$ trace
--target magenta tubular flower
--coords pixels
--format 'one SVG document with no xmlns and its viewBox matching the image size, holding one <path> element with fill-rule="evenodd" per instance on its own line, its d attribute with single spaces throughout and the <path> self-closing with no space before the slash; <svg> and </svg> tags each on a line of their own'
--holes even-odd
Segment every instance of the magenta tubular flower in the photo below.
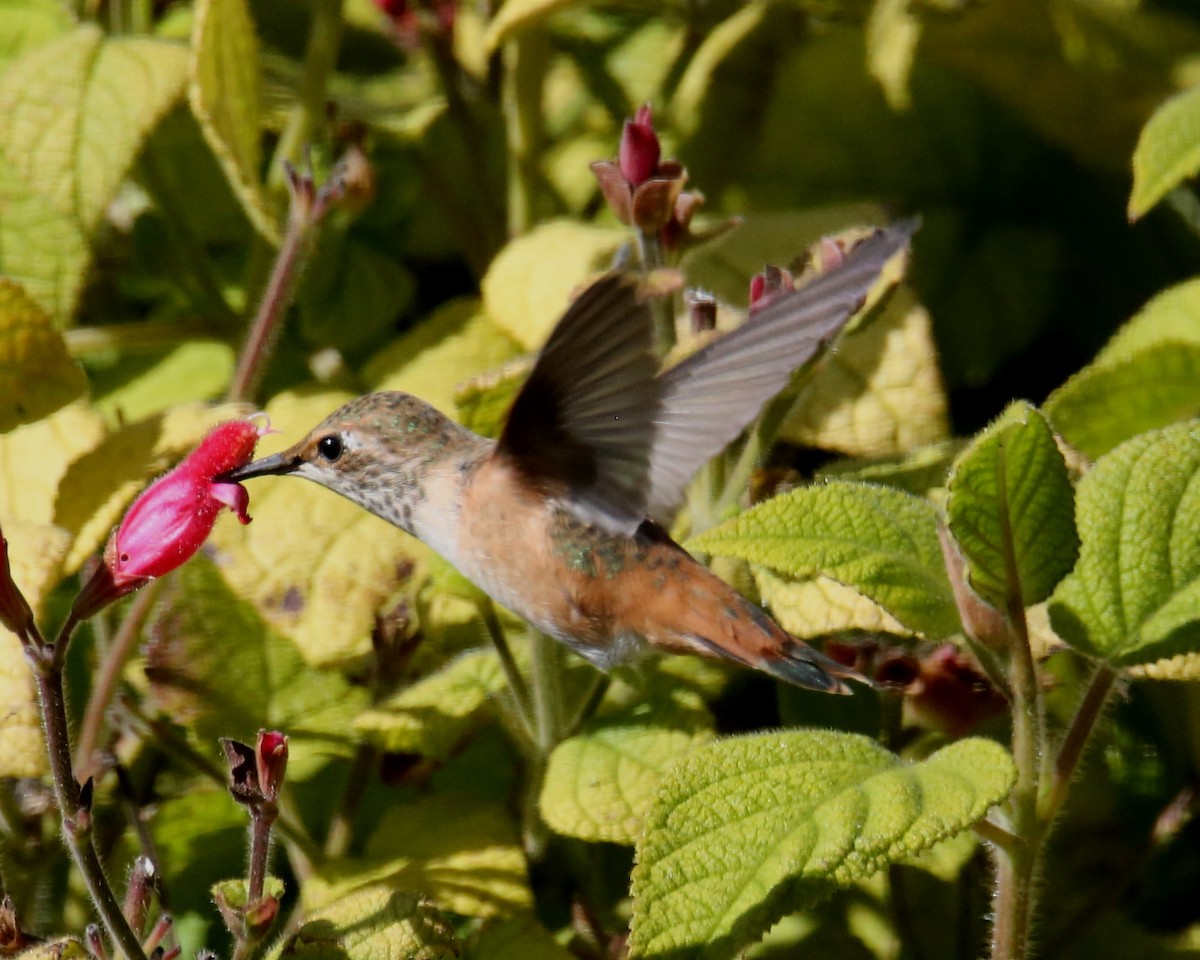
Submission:
<svg viewBox="0 0 1200 960">
<path fill-rule="evenodd" d="M 152 484 L 136 499 L 106 547 L 102 563 L 76 599 L 72 612 L 77 619 L 86 619 L 107 605 L 181 565 L 194 555 L 210 534 L 217 517 L 223 506 L 234 511 L 242 523 L 249 523 L 247 491 L 239 484 L 216 482 L 214 477 L 251 461 L 257 441 L 268 429 L 246 419 L 219 423 L 179 465 Z"/>
</svg>

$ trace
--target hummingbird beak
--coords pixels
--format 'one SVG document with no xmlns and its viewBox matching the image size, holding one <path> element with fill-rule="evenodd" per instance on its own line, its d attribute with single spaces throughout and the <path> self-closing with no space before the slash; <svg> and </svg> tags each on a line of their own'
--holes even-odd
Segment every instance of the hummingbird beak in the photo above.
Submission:
<svg viewBox="0 0 1200 960">
<path fill-rule="evenodd" d="M 263 476 L 288 474 L 297 469 L 302 462 L 300 458 L 285 452 L 268 456 L 228 471 L 215 478 L 219 482 L 240 482 L 245 480 Z"/>
</svg>

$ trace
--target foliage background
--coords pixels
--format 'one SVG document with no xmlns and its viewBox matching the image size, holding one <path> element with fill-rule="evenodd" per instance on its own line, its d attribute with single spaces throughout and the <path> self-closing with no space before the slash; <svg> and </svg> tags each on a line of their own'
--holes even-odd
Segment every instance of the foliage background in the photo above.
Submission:
<svg viewBox="0 0 1200 960">
<path fill-rule="evenodd" d="M 710 225 L 739 214 L 744 226 L 684 255 L 685 273 L 735 310 L 764 262 L 787 263 L 822 233 L 920 213 L 912 270 L 883 313 L 809 382 L 771 465 L 828 477 L 906 455 L 910 490 L 942 486 L 952 438 L 970 436 L 1020 397 L 1046 407 L 1055 428 L 1092 459 L 1134 434 L 1200 413 L 1196 268 L 1200 211 L 1186 179 L 1197 169 L 1200 15 L 1188 0 L 874 0 L 619 5 L 510 0 L 494 11 L 460 3 L 448 32 L 435 4 L 378 8 L 365 0 L 198 0 L 188 3 L 11 0 L 0 13 L 0 513 L 21 586 L 49 622 L 60 618 L 81 570 L 138 489 L 219 420 L 246 329 L 288 223 L 283 159 L 299 163 L 306 144 L 319 181 L 349 148 L 360 152 L 349 199 L 322 222 L 255 399 L 283 433 L 261 452 L 281 448 L 347 398 L 370 389 L 407 389 L 482 430 L 493 425 L 519 368 L 504 365 L 537 347 L 573 289 L 630 238 L 604 208 L 587 163 L 614 156 L 622 119 L 649 100 L 668 154 L 683 160 Z M 673 660 L 641 680 L 618 679 L 604 701 L 609 723 L 551 756 L 541 811 L 556 835 L 550 855 L 529 864 L 521 848 L 520 785 L 529 765 L 506 735 L 502 673 L 484 643 L 472 592 L 413 540 L 316 488 L 264 480 L 254 487 L 250 529 L 222 522 L 210 551 L 144 602 L 98 624 L 71 652 L 71 701 L 82 729 L 102 666 L 123 641 L 136 647 L 87 754 L 111 813 L 101 832 L 116 876 L 136 848 L 121 815 L 145 818 L 164 871 L 163 893 L 186 945 L 223 943 L 209 887 L 242 871 L 244 817 L 210 775 L 218 738 L 281 728 L 293 744 L 281 872 L 314 910 L 370 879 L 426 895 L 477 957 L 562 955 L 575 897 L 596 915 L 575 923 L 574 950 L 625 929 L 631 852 L 664 769 L 717 734 L 814 724 L 861 732 L 923 757 L 947 739 L 882 697 L 835 702 L 773 687 L 766 679 Z M 1200 762 L 1196 694 L 1187 682 L 1128 686 L 1084 771 L 1045 872 L 1043 956 L 1179 956 L 1196 952 L 1194 787 Z M 896 864 L 781 925 L 756 955 L 785 955 L 802 939 L 813 956 L 967 956 L 985 939 L 986 857 L 962 836 L 922 866 Z M 45 769 L 28 668 L 13 637 L 0 635 L 0 874 L 27 927 L 45 933 L 81 930 L 87 906 L 58 849 L 40 778 Z M 901 613 L 831 581 L 730 567 L 794 633 L 912 630 Z M 1047 666 L 1050 717 L 1066 717 L 1084 666 L 1069 652 Z M 1135 151 L 1140 133 L 1166 99 L 1179 94 L 1176 125 Z M 570 789 L 593 780 L 614 785 L 614 796 L 575 802 Z M 442 920 L 414 921 L 415 901 L 400 912 L 436 949 Z M 587 669 L 564 659 L 567 690 L 587 690 Z M 1110 335 L 1164 290 L 1163 298 L 1105 348 Z M 1005 740 L 1002 719 L 976 729 Z"/>
</svg>

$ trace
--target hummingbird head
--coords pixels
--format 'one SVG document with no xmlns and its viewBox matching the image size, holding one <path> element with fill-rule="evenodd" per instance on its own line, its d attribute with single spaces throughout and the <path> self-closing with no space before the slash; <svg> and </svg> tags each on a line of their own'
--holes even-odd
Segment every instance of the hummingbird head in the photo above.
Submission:
<svg viewBox="0 0 1200 960">
<path fill-rule="evenodd" d="M 469 433 L 420 399 L 400 392 L 382 392 L 358 398 L 335 411 L 292 447 L 223 474 L 219 479 L 231 483 L 268 475 L 295 475 L 311 480 L 351 500 L 375 514 L 411 532 L 411 516 L 414 503 L 423 499 L 424 478 L 428 467 L 449 455 Z"/>
</svg>

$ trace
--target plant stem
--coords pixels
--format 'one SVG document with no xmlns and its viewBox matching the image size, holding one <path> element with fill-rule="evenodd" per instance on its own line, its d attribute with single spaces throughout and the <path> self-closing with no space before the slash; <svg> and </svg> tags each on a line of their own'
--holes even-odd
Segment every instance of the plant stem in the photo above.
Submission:
<svg viewBox="0 0 1200 960">
<path fill-rule="evenodd" d="M 247 899 L 250 904 L 256 903 L 262 899 L 269 857 L 271 829 L 278 815 L 278 808 L 274 801 L 266 800 L 252 816 L 251 847 L 249 866 Z"/>
<path fill-rule="evenodd" d="M 336 65 L 343 33 L 343 0 L 313 0 L 309 5 L 312 15 L 303 67 L 297 91 L 297 101 L 292 107 L 278 141 L 268 174 L 268 188 L 277 195 L 286 185 L 285 163 L 300 163 L 302 151 L 325 119 L 328 80 Z"/>
<path fill-rule="evenodd" d="M 665 355 L 677 343 L 672 296 L 658 296 L 650 299 L 650 308 L 654 318 L 658 347 L 661 354 Z M 644 274 L 649 274 L 665 266 L 665 260 L 662 246 L 658 234 L 638 228 L 636 232 L 640 257 Z"/>
<path fill-rule="evenodd" d="M 1096 669 L 1060 746 L 1055 760 L 1049 787 L 1041 799 L 1038 812 L 1040 822 L 1046 826 L 1052 823 L 1061 808 L 1073 777 L 1090 737 L 1114 687 L 1117 674 L 1109 665 L 1101 663 Z"/>
<path fill-rule="evenodd" d="M 538 803 L 549 755 L 563 738 L 563 711 L 561 682 L 562 666 L 561 649 L 557 642 L 537 631 L 531 631 L 532 675 L 532 699 L 535 735 L 535 743 L 526 786 L 523 833 L 526 853 L 534 861 L 543 857 L 549 838 L 549 831 L 540 814 Z"/>
<path fill-rule="evenodd" d="M 376 750 L 370 745 L 360 744 L 356 751 L 352 765 L 348 775 L 341 803 L 330 823 L 324 846 L 324 855 L 327 860 L 334 860 L 344 856 L 350 845 L 353 819 L 362 801 L 368 779 L 376 761 Z"/>
<path fill-rule="evenodd" d="M 52 777 L 53 788 L 60 815 L 64 840 L 83 878 L 91 899 L 112 941 L 129 960 L 145 960 L 145 955 L 136 935 L 125 918 L 121 905 L 109 884 L 91 837 L 91 813 L 80 803 L 80 787 L 74 776 L 63 685 L 63 665 L 66 650 L 75 622 L 69 617 L 53 647 L 48 647 L 38 638 L 23 638 L 26 652 L 34 670 Z"/>
<path fill-rule="evenodd" d="M 494 603 L 487 597 L 478 602 L 477 607 L 483 621 L 498 655 L 516 705 L 516 713 L 519 725 L 530 746 L 536 745 L 538 739 L 533 716 L 529 688 L 516 662 L 495 611 Z"/>
<path fill-rule="evenodd" d="M 535 189 L 542 136 L 542 121 L 541 106 L 546 67 L 550 53 L 547 38 L 541 30 L 527 30 L 508 42 L 505 49 L 505 72 L 502 92 L 509 162 L 508 209 L 508 232 L 511 237 L 520 236 L 532 227 L 536 219 Z"/>
<path fill-rule="evenodd" d="M 131 604 L 115 636 L 105 652 L 90 695 L 76 745 L 76 764 L 85 778 L 96 774 L 93 756 L 103 727 L 105 716 L 122 669 L 156 598 L 161 581 L 154 581 L 144 587 Z"/>
</svg>

